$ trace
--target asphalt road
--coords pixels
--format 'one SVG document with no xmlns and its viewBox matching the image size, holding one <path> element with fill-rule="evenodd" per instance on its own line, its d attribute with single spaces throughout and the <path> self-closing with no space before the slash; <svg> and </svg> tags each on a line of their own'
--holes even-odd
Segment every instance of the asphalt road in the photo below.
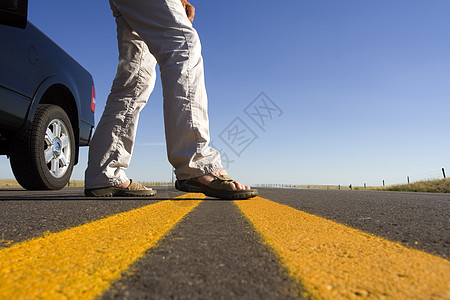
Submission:
<svg viewBox="0 0 450 300">
<path fill-rule="evenodd" d="M 235 298 L 256 299 L 295 299 L 313 297 L 306 290 L 302 280 L 296 278 L 279 256 L 281 252 L 273 248 L 269 240 L 265 240 L 263 231 L 257 231 L 235 202 L 208 198 L 201 201 L 200 203 L 183 217 L 157 244 L 149 249 L 115 280 L 110 285 L 102 294 L 103 299 L 164 299 L 211 298 L 231 299 Z M 450 194 L 406 193 L 388 192 L 317 190 L 259 188 L 260 197 L 285 205 L 298 211 L 313 215 L 405 246 L 434 256 L 447 262 L 450 255 Z M 158 187 L 158 193 L 155 197 L 146 199 L 100 199 L 83 197 L 82 188 L 66 188 L 60 191 L 31 192 L 18 189 L 0 189 L 0 251 L 25 243 L 31 239 L 46 236 L 112 216 L 168 200 L 182 207 L 184 202 L 171 200 L 184 194 L 169 187 Z M 450 298 L 450 286 L 447 291 L 437 294 L 437 298 Z M 356 291 L 355 295 L 364 296 L 364 292 Z M 0 293 L 2 288 L 2 281 L 0 276 Z M 331 298 L 323 294 L 322 298 Z"/>
</svg>

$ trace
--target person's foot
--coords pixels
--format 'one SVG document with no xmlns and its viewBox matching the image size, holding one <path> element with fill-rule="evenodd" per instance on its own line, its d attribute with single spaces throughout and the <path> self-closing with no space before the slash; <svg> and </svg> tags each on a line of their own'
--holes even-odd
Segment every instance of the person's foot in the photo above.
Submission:
<svg viewBox="0 0 450 300">
<path fill-rule="evenodd" d="M 84 189 L 84 194 L 89 197 L 148 197 L 156 195 L 156 191 L 146 187 L 144 185 L 134 181 L 130 179 L 124 183 L 114 186 L 100 188 L 88 189 Z"/>
<path fill-rule="evenodd" d="M 178 190 L 191 193 L 202 193 L 208 196 L 223 199 L 236 200 L 240 200 L 252 198 L 258 196 L 258 191 L 232 179 L 223 168 L 214 172 L 198 177 L 182 180 L 177 180 L 174 187 Z"/>
<path fill-rule="evenodd" d="M 198 182 L 204 185 L 208 186 L 210 182 L 211 182 L 219 176 L 224 175 L 228 175 L 225 169 L 221 168 L 208 174 L 206 174 L 197 178 Z M 252 189 L 248 186 L 246 186 L 241 183 L 237 181 L 235 181 L 232 183 L 234 191 L 235 190 L 249 190 Z"/>
</svg>

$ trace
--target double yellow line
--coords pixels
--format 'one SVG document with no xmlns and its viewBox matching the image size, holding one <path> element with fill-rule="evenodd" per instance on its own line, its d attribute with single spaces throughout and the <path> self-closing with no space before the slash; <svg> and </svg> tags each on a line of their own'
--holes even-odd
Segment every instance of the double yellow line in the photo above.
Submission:
<svg viewBox="0 0 450 300">
<path fill-rule="evenodd" d="M 307 296 L 317 299 L 385 298 L 390 299 L 450 299 L 450 263 L 446 260 L 363 232 L 262 198 L 257 197 L 251 200 L 234 202 L 262 236 L 264 240 L 278 255 L 282 263 L 303 287 Z M 185 200 L 167 200 L 77 227 L 28 241 L 0 250 L 0 299 L 51 299 L 55 298 L 90 299 L 100 296 L 135 261 L 141 257 L 177 224 L 187 214 L 200 204 L 201 200 L 188 200 L 204 198 L 203 194 L 187 194 L 182 196 Z"/>
</svg>

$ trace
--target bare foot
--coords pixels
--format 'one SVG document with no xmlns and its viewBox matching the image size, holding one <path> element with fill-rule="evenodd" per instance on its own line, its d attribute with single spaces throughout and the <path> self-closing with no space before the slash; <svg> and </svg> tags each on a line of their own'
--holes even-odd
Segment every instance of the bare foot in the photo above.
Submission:
<svg viewBox="0 0 450 300">
<path fill-rule="evenodd" d="M 115 187 L 120 188 L 124 188 L 124 189 L 128 188 L 128 187 L 131 183 L 131 181 L 129 180 L 126 181 L 120 184 L 115 186 Z M 152 188 L 149 188 L 145 186 L 143 187 L 147 190 L 152 190 Z"/>
<path fill-rule="evenodd" d="M 215 179 L 215 175 L 217 177 L 221 175 L 228 175 L 225 169 L 221 168 L 208 174 L 198 177 L 198 181 L 202 184 L 207 185 Z M 246 186 L 241 183 L 237 181 L 233 181 L 233 189 L 236 190 L 249 190 L 252 189 L 248 186 Z"/>
</svg>

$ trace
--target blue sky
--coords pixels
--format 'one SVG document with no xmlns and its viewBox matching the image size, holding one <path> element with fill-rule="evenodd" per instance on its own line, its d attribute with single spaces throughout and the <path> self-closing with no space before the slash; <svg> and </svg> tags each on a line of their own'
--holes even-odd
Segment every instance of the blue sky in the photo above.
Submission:
<svg viewBox="0 0 450 300">
<path fill-rule="evenodd" d="M 385 0 L 369 1 L 345 0 L 291 0 L 280 2 L 259 0 L 217 2 L 192 0 L 197 12 L 194 23 L 202 42 L 213 144 L 226 156 L 229 174 L 247 184 L 277 183 L 302 184 L 381 185 L 383 178 L 387 184 L 405 182 L 408 175 L 413 181 L 441 176 L 442 166 L 450 173 L 450 83 L 450 1 Z M 58 1 L 40 0 L 29 3 L 29 20 L 67 51 L 93 75 L 96 87 L 97 104 L 96 122 L 102 111 L 117 67 L 117 51 L 114 20 L 107 1 Z M 133 159 L 127 172 L 128 176 L 140 181 L 171 181 L 171 167 L 167 161 L 163 126 L 161 82 L 158 78 L 155 89 L 141 116 Z M 87 158 L 87 148 L 81 151 L 80 163 L 74 168 L 73 179 L 83 179 Z M 13 178 L 7 160 L 3 156 L 0 161 L 0 178 Z M 229 133 L 236 128 L 246 129 L 247 135 L 233 141 Z M 259 106 L 260 116 L 252 115 Z M 258 126 L 257 121 L 264 121 L 264 126 Z"/>
</svg>

